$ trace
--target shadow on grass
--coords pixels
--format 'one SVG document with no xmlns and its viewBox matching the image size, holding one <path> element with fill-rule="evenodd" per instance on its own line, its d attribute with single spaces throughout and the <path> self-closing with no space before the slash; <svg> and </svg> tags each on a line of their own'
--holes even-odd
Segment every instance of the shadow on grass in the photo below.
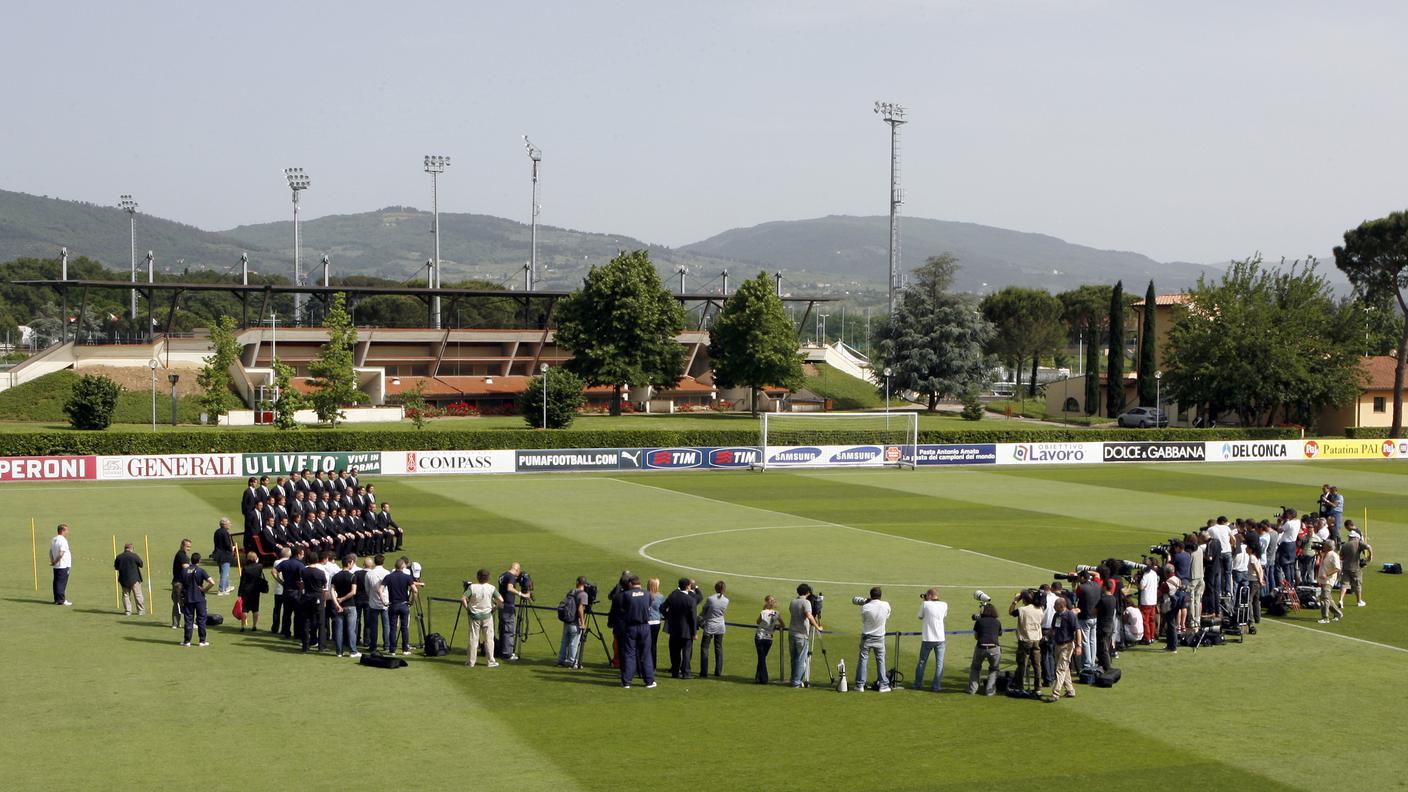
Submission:
<svg viewBox="0 0 1408 792">
<path fill-rule="evenodd" d="M 21 597 L 5 597 L 6 601 L 24 604 L 44 605 L 52 607 L 56 607 L 55 603 L 50 599 L 27 598 Z"/>
</svg>

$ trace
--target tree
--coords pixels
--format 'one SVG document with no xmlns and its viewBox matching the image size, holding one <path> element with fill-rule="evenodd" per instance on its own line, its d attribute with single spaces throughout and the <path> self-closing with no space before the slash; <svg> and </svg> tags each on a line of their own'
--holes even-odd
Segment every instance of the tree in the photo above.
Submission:
<svg viewBox="0 0 1408 792">
<path fill-rule="evenodd" d="M 987 379 L 990 362 L 984 350 L 996 334 L 993 325 L 979 312 L 972 296 L 949 292 L 958 263 L 953 255 L 946 253 L 930 258 L 914 272 L 914 282 L 902 292 L 894 314 L 876 328 L 874 341 L 878 366 L 892 368 L 891 388 L 900 391 L 915 391 L 927 397 L 927 410 L 934 411 L 942 398 L 968 399 L 980 391 Z"/>
<path fill-rule="evenodd" d="M 205 390 L 199 399 L 202 411 L 206 414 L 208 423 L 217 424 L 219 417 L 239 403 L 231 391 L 230 367 L 239 359 L 240 347 L 236 338 L 236 325 L 233 317 L 225 314 L 209 327 L 213 354 L 204 359 L 204 364 L 197 376 L 197 382 Z"/>
<path fill-rule="evenodd" d="M 990 339 L 987 350 L 1012 363 L 1016 371 L 1016 384 L 1020 390 L 1022 379 L 1022 363 L 1029 355 L 1032 361 L 1029 394 L 1036 395 L 1036 377 L 1040 356 L 1060 346 L 1064 337 L 1061 302 L 1044 290 L 1009 286 L 984 298 L 979 306 L 982 314 L 996 329 Z"/>
<path fill-rule="evenodd" d="M 345 295 L 339 291 L 331 297 L 323 323 L 330 338 L 309 366 L 309 371 L 312 376 L 308 383 L 315 389 L 311 401 L 320 421 L 330 422 L 335 429 L 344 405 L 362 403 L 368 397 L 358 389 L 353 363 L 353 349 L 358 335 L 345 306 Z"/>
<path fill-rule="evenodd" d="M 1333 248 L 1336 265 L 1348 278 L 1358 294 L 1367 302 L 1386 303 L 1390 298 L 1396 303 L 1403 320 L 1399 332 L 1394 376 L 1393 403 L 1390 437 L 1402 437 L 1405 372 L 1408 367 L 1408 298 L 1404 295 L 1408 286 L 1408 211 L 1398 211 L 1380 219 L 1366 221 L 1356 228 L 1344 233 L 1344 245 Z"/>
<path fill-rule="evenodd" d="M 1108 324 L 1109 341 L 1107 367 L 1107 417 L 1116 418 L 1123 412 L 1125 405 L 1124 369 L 1125 359 L 1124 325 L 1126 313 L 1122 281 L 1118 281 L 1112 291 L 1109 307 Z"/>
<path fill-rule="evenodd" d="M 581 287 L 560 302 L 555 340 L 574 354 L 565 366 L 593 386 L 611 385 L 613 391 L 609 413 L 619 415 L 623 384 L 674 387 L 683 371 L 684 349 L 676 337 L 684 328 L 684 309 L 662 285 L 659 276 L 645 250 L 621 253 L 606 265 L 592 268 Z"/>
<path fill-rule="evenodd" d="M 107 428 L 111 423 L 121 388 L 111 378 L 100 375 L 83 375 L 75 382 L 70 396 L 64 406 L 64 411 L 74 429 L 99 430 Z"/>
<path fill-rule="evenodd" d="M 296 372 L 293 367 L 275 358 L 272 365 L 275 376 L 275 386 L 277 395 L 273 405 L 275 414 L 274 425 L 278 430 L 294 430 L 300 427 L 296 420 L 296 412 L 308 406 L 308 398 L 290 384 Z"/>
<path fill-rule="evenodd" d="M 1154 282 L 1152 279 L 1147 288 L 1144 304 L 1137 374 L 1137 392 L 1139 405 L 1153 405 L 1159 397 L 1155 373 L 1158 369 L 1156 359 L 1156 298 Z"/>
<path fill-rule="evenodd" d="M 1113 287 L 1100 285 L 1082 285 L 1076 289 L 1061 293 L 1058 297 L 1064 307 L 1065 319 L 1073 334 L 1082 339 L 1085 357 L 1084 368 L 1086 380 L 1084 400 L 1086 414 L 1092 416 L 1098 413 L 1100 400 L 1099 394 L 1101 361 L 1100 348 L 1103 333 L 1107 327 Z"/>
<path fill-rule="evenodd" d="M 757 415 L 757 390 L 763 386 L 772 385 L 795 390 L 804 380 L 796 333 L 770 278 L 766 273 L 760 272 L 755 278 L 744 281 L 734 293 L 728 296 L 710 329 L 709 355 L 713 366 L 715 383 L 724 388 L 749 387 L 752 413 Z"/>
<path fill-rule="evenodd" d="M 1327 281 L 1316 272 L 1316 261 L 1294 262 L 1287 268 L 1266 268 L 1258 257 L 1234 262 L 1215 283 L 1202 278 L 1177 313 L 1167 341 L 1165 386 L 1182 404 L 1197 405 L 1213 416 L 1226 409 L 1236 410 L 1243 425 L 1272 424 L 1280 421 L 1311 425 L 1322 408 L 1351 401 L 1358 396 L 1362 372 L 1359 363 L 1363 343 L 1361 315 L 1350 306 L 1339 306 Z"/>
<path fill-rule="evenodd" d="M 585 401 L 586 381 L 564 368 L 551 368 L 544 374 L 531 378 L 518 399 L 521 411 L 528 425 L 534 428 L 543 428 L 543 377 L 547 379 L 547 428 L 562 429 L 570 426 Z"/>
<path fill-rule="evenodd" d="M 420 378 L 411 389 L 403 392 L 402 397 L 402 405 L 405 414 L 410 417 L 417 431 L 423 429 L 427 421 L 426 410 L 426 402 L 424 394 L 425 380 Z"/>
</svg>

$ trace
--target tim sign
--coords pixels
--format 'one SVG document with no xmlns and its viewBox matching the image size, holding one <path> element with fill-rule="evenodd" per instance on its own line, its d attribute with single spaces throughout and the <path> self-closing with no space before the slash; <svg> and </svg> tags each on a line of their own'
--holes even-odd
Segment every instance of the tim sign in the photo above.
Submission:
<svg viewBox="0 0 1408 792">
<path fill-rule="evenodd" d="M 82 456 L 80 457 L 0 457 L 0 481 L 59 481 L 92 480 L 97 477 L 96 456 Z"/>
</svg>

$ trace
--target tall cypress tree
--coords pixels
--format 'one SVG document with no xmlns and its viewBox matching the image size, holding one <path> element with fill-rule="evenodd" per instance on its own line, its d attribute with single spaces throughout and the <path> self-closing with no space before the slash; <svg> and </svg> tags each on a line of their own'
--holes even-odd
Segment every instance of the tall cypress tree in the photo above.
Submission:
<svg viewBox="0 0 1408 792">
<path fill-rule="evenodd" d="M 1145 297 L 1137 374 L 1137 392 L 1140 406 L 1152 406 L 1158 400 L 1157 385 L 1154 374 L 1157 369 L 1156 352 L 1156 299 L 1154 282 L 1150 280 Z"/>
<path fill-rule="evenodd" d="M 1093 314 L 1086 321 L 1087 328 L 1086 332 L 1085 365 L 1086 378 L 1085 389 L 1085 413 L 1089 416 L 1093 416 L 1099 412 L 1099 376 L 1100 354 L 1099 347 L 1101 324 Z"/>
<path fill-rule="evenodd" d="M 1116 418 L 1123 412 L 1125 404 L 1124 377 L 1124 301 L 1122 281 L 1118 281 L 1112 292 L 1109 315 L 1109 346 L 1107 368 L 1107 417 Z"/>
</svg>

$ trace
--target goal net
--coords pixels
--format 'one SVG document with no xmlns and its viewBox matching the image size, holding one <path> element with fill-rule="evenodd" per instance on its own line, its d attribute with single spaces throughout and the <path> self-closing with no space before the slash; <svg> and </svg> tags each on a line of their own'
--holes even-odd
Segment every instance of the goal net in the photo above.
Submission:
<svg viewBox="0 0 1408 792">
<path fill-rule="evenodd" d="M 762 469 L 785 468 L 913 466 L 918 436 L 918 414 L 910 411 L 883 412 L 795 412 L 763 413 L 761 427 Z"/>
</svg>

